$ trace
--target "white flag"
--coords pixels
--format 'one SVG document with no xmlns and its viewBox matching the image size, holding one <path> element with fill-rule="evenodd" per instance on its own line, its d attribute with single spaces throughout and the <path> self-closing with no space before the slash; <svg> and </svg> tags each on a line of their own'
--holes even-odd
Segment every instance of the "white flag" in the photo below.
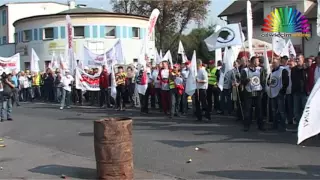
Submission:
<svg viewBox="0 0 320 180">
<path fill-rule="evenodd" d="M 243 44 L 244 40 L 242 37 L 243 34 L 241 29 L 241 25 L 239 24 L 228 24 L 217 31 L 204 40 L 206 44 L 209 51 L 213 51 L 216 49 L 227 47 L 229 47 Z"/>
<path fill-rule="evenodd" d="M 161 49 L 160 48 L 159 54 L 161 59 L 163 59 L 163 54 Z"/>
<path fill-rule="evenodd" d="M 265 44 L 264 49 L 264 68 L 266 71 L 266 72 L 268 76 L 271 72 L 271 70 L 268 57 L 267 52 L 267 48 Z"/>
<path fill-rule="evenodd" d="M 173 64 L 172 57 L 170 50 L 168 50 L 163 58 L 163 60 L 168 61 L 169 61 L 171 68 L 173 68 Z"/>
<path fill-rule="evenodd" d="M 221 60 L 222 60 L 222 49 L 220 48 L 221 49 L 216 49 L 215 52 L 215 65 L 217 68 L 217 62 Z M 219 25 L 218 24 L 215 28 L 215 32 L 216 32 L 221 29 L 221 26 Z"/>
<path fill-rule="evenodd" d="M 178 54 L 179 54 L 183 55 L 185 52 L 183 45 L 181 41 L 182 40 L 179 41 Z"/>
<path fill-rule="evenodd" d="M 273 37 L 272 40 L 272 48 L 275 54 L 280 55 L 282 55 L 280 54 L 284 51 L 283 50 L 286 46 L 286 44 L 285 39 L 284 39 L 280 37 Z"/>
<path fill-rule="evenodd" d="M 31 59 L 30 63 L 31 61 L 30 68 L 31 72 L 36 72 L 36 73 L 40 72 L 39 63 L 40 60 L 34 49 L 32 47 Z"/>
<path fill-rule="evenodd" d="M 320 36 L 320 0 L 316 1 L 318 2 L 317 11 L 317 35 Z"/>
<path fill-rule="evenodd" d="M 162 59 L 162 58 L 158 52 L 156 48 L 155 49 L 155 60 L 154 60 L 157 65 L 160 64 L 160 63 Z M 161 51 L 160 50 L 160 52 L 161 52 Z"/>
<path fill-rule="evenodd" d="M 318 79 L 316 84 L 315 84 L 306 104 L 304 111 L 299 123 L 298 132 L 298 140 L 297 144 L 299 144 L 305 140 L 316 135 L 320 133 L 320 101 L 319 103 L 320 95 L 320 82 Z"/>
<path fill-rule="evenodd" d="M 115 74 L 114 69 L 114 64 L 111 68 L 111 98 L 112 96 L 115 100 L 116 98 L 117 91 L 116 88 L 117 84 L 116 86 Z"/>
<path fill-rule="evenodd" d="M 194 51 L 193 54 L 192 59 L 190 65 L 190 70 L 189 68 L 190 72 L 189 75 L 186 81 L 186 86 L 185 93 L 189 95 L 190 96 L 192 96 L 195 92 L 195 91 L 197 88 L 196 84 L 197 68 L 196 51 Z"/>
<path fill-rule="evenodd" d="M 252 38 L 253 40 L 253 20 L 252 13 L 251 2 L 248 0 L 247 3 L 247 30 L 248 42 L 250 57 L 254 56 L 253 45 Z"/>
<path fill-rule="evenodd" d="M 221 90 L 221 91 L 223 90 L 224 80 L 225 76 L 227 72 L 233 69 L 233 64 L 236 59 L 237 58 L 240 51 L 240 46 L 234 46 L 230 48 L 225 48 L 223 61 L 223 65 L 221 69 L 220 70 L 220 76 L 218 84 L 218 86 Z"/>
<path fill-rule="evenodd" d="M 288 51 L 290 56 L 287 56 L 290 58 L 292 54 L 295 58 L 296 56 L 297 55 L 291 40 L 290 38 L 287 43 L 287 45 Z"/>
<path fill-rule="evenodd" d="M 186 63 L 184 62 L 188 61 L 187 57 L 186 57 L 184 48 L 182 43 L 181 40 L 179 41 L 178 54 L 181 54 L 182 58 L 182 63 Z"/>
</svg>

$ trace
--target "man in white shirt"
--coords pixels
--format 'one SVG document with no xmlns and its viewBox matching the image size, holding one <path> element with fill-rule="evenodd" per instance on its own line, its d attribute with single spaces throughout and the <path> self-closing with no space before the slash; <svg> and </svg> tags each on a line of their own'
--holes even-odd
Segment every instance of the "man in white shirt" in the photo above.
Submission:
<svg viewBox="0 0 320 180">
<path fill-rule="evenodd" d="M 64 109 L 65 105 L 67 108 L 70 108 L 71 98 L 71 91 L 72 83 L 74 80 L 74 79 L 70 73 L 70 71 L 69 70 L 65 70 L 65 74 L 62 78 L 61 81 L 63 85 L 62 97 L 60 109 L 62 109 L 60 110 Z"/>
<path fill-rule="evenodd" d="M 210 113 L 207 102 L 207 96 L 206 91 L 208 87 L 208 74 L 204 67 L 202 66 L 202 62 L 199 58 L 197 61 L 197 66 L 198 68 L 196 80 L 197 84 L 197 89 L 194 95 L 195 96 L 194 98 L 195 102 L 196 110 L 197 121 L 202 121 L 202 110 L 206 111 L 205 112 L 206 123 L 207 122 L 209 122 L 211 120 Z"/>
<path fill-rule="evenodd" d="M 182 79 L 183 77 L 184 86 L 186 89 L 186 81 L 189 75 L 189 71 L 190 61 L 186 61 L 185 63 L 185 67 L 182 68 L 181 73 Z M 184 92 L 181 99 L 182 103 L 182 115 L 186 115 L 188 107 L 188 94 L 187 94 Z"/>
</svg>

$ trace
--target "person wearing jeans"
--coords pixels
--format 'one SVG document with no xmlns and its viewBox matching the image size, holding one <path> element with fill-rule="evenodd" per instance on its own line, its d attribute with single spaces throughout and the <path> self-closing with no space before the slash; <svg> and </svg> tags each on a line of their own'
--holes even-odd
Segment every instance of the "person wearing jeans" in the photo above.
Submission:
<svg viewBox="0 0 320 180">
<path fill-rule="evenodd" d="M 186 115 L 188 108 L 188 97 L 189 95 L 184 91 L 181 98 L 182 104 L 182 115 Z M 184 85 L 184 87 L 186 87 L 186 83 L 187 79 L 189 76 L 189 69 L 190 61 L 186 61 L 188 62 L 185 62 L 185 66 L 181 71 L 181 75 L 183 79 Z"/>
<path fill-rule="evenodd" d="M 296 66 L 291 69 L 292 88 L 292 92 L 291 92 L 293 96 L 294 112 L 293 111 L 294 117 L 294 121 L 295 121 L 297 125 L 299 121 L 300 120 L 303 113 L 303 110 L 307 100 L 307 84 L 308 74 L 307 70 L 304 66 L 304 56 L 300 55 Z"/>
<path fill-rule="evenodd" d="M 285 101 L 285 97 L 289 83 L 289 78 L 288 71 L 282 67 L 281 68 L 279 60 L 275 59 L 274 58 L 272 66 L 274 66 L 273 67 L 271 75 L 268 77 L 267 82 L 268 91 L 267 92 L 269 96 L 271 99 L 272 107 L 273 125 L 273 129 L 276 129 L 275 130 L 279 128 L 280 131 L 286 131 L 286 122 Z M 280 128 L 278 127 L 280 124 Z"/>
<path fill-rule="evenodd" d="M 3 122 L 6 115 L 8 121 L 12 121 L 11 115 L 12 111 L 12 107 L 13 91 L 15 87 L 13 82 L 12 81 L 12 75 L 10 74 L 6 75 L 2 75 L 3 89 L 2 99 L 1 116 L 1 122 Z"/>
<path fill-rule="evenodd" d="M 69 70 L 65 70 L 65 76 L 62 77 L 61 81 L 63 85 L 62 97 L 61 102 L 60 108 L 61 110 L 64 109 L 65 105 L 68 108 L 70 108 L 71 100 L 71 91 L 72 83 L 74 80 L 74 79 L 71 74 L 70 76 L 70 72 Z"/>
<path fill-rule="evenodd" d="M 232 103 L 231 98 L 232 86 L 232 82 L 233 70 L 229 70 L 231 71 L 226 72 L 224 76 L 224 80 L 223 89 L 220 95 L 221 114 L 225 114 L 227 111 L 229 116 L 232 112 Z"/>
</svg>

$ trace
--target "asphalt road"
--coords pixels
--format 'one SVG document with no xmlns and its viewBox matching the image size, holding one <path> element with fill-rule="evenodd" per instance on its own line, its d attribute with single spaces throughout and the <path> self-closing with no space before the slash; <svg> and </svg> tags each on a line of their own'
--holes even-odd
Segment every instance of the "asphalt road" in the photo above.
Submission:
<svg viewBox="0 0 320 180">
<path fill-rule="evenodd" d="M 93 120 L 109 117 L 125 116 L 133 118 L 134 152 L 134 163 L 136 168 L 187 179 L 295 179 L 320 179 L 320 148 L 315 146 L 296 146 L 296 133 L 260 132 L 253 128 L 251 132 L 242 132 L 240 124 L 236 123 L 232 117 L 215 116 L 212 123 L 208 124 L 194 123 L 192 117 L 169 120 L 161 114 L 157 112 L 141 117 L 137 110 L 128 110 L 124 112 L 86 107 L 75 107 L 71 109 L 59 110 L 58 106 L 49 104 L 23 104 L 23 106 L 14 109 L 13 122 L 0 123 L 0 137 L 6 137 L 23 142 L 34 144 L 88 158 L 94 159 L 93 142 Z M 189 159 L 193 159 L 191 163 L 186 163 Z M 316 144 L 314 139 L 310 145 Z M 198 147 L 198 152 L 194 149 Z"/>
</svg>

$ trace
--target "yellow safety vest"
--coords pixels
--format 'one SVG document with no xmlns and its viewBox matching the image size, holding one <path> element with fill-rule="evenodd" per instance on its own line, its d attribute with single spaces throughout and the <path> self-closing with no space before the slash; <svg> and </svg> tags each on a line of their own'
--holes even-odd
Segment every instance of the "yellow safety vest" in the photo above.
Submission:
<svg viewBox="0 0 320 180">
<path fill-rule="evenodd" d="M 217 68 L 216 67 L 212 69 L 210 70 L 211 69 L 206 70 L 208 71 L 208 80 L 209 80 L 208 84 L 211 85 L 216 85 L 217 83 L 217 78 L 216 74 Z"/>
<path fill-rule="evenodd" d="M 40 84 L 40 80 L 41 76 L 38 74 L 32 77 L 32 82 L 33 86 L 39 86 Z"/>
<path fill-rule="evenodd" d="M 169 87 L 170 89 L 174 89 L 175 87 L 175 83 L 173 79 L 172 81 L 169 77 Z M 173 75 L 175 75 L 177 74 L 173 72 Z"/>
</svg>

